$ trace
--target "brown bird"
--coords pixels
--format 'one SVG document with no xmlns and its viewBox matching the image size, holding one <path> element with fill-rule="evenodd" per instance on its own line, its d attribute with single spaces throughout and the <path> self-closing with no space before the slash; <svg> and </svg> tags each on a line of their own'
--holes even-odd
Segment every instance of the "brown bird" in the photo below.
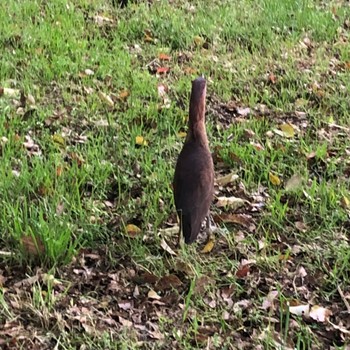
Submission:
<svg viewBox="0 0 350 350">
<path fill-rule="evenodd" d="M 195 241 L 199 233 L 205 217 L 209 215 L 209 210 L 213 195 L 214 189 L 214 169 L 212 157 L 209 149 L 205 123 L 205 119 L 206 79 L 199 77 L 192 82 L 192 88 L 190 101 L 188 131 L 186 139 L 178 158 L 175 171 L 173 184 L 175 205 L 180 219 L 180 223 L 179 242 L 181 235 L 181 229 L 186 243 L 189 244 Z M 209 218 L 208 216 L 207 226 L 209 229 Z"/>
</svg>

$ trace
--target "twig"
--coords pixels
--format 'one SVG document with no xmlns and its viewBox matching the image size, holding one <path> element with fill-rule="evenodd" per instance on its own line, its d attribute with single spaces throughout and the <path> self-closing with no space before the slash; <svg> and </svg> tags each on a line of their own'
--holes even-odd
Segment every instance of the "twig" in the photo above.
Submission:
<svg viewBox="0 0 350 350">
<path fill-rule="evenodd" d="M 0 251 L 0 255 L 5 256 L 10 256 L 14 253 L 10 252 L 4 251 Z"/>
<path fill-rule="evenodd" d="M 338 292 L 342 299 L 347 309 L 347 312 L 350 313 L 350 305 L 343 293 L 339 285 L 337 287 Z"/>
</svg>

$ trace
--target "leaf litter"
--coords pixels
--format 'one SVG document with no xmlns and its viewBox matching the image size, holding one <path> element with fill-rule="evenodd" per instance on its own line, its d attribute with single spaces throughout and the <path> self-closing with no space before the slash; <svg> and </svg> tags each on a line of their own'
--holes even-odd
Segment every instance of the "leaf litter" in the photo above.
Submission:
<svg viewBox="0 0 350 350">
<path fill-rule="evenodd" d="M 204 297 L 203 301 L 214 314 L 198 326 L 197 332 L 193 337 L 193 345 L 211 346 L 214 341 L 222 346 L 227 338 L 240 349 L 259 348 L 258 340 L 273 341 L 276 348 L 292 349 L 292 337 L 306 330 L 314 332 L 327 349 L 333 347 L 333 340 L 342 345 L 349 341 L 349 323 L 347 302 L 350 294 L 348 286 L 343 287 L 343 291 L 333 294 L 329 300 L 322 297 L 323 279 L 326 275 L 324 271 L 316 271 L 314 277 L 300 269 L 310 251 L 322 250 L 322 241 L 309 246 L 294 238 L 295 231 L 307 233 L 313 223 L 305 222 L 300 214 L 300 208 L 296 205 L 294 215 L 290 217 L 289 238 L 278 232 L 268 232 L 268 238 L 256 228 L 261 214 L 271 199 L 267 183 L 251 193 L 243 187 L 240 179 L 226 163 L 222 168 L 218 170 L 214 221 L 229 226 L 228 235 L 219 236 L 214 246 L 201 256 L 206 266 L 206 275 L 195 279 L 194 293 Z M 195 277 L 193 266 L 178 259 L 178 253 L 163 238 L 160 242 L 151 238 L 145 245 L 152 248 L 155 257 L 159 253 L 177 261 L 168 267 L 169 272 L 162 276 L 158 270 L 145 273 L 145 268 L 124 255 L 115 256 L 119 263 L 115 268 L 107 265 L 108 246 L 101 250 L 81 250 L 69 266 L 58 269 L 54 274 L 53 293 L 55 297 L 54 307 L 39 314 L 33 307 L 30 299 L 38 285 L 43 296 L 50 279 L 40 269 L 29 272 L 29 277 L 25 277 L 22 270 L 0 262 L 0 280 L 6 289 L 4 300 L 11 308 L 11 315 L 0 325 L 1 340 L 34 348 L 51 349 L 63 330 L 89 334 L 97 338 L 105 332 L 111 332 L 116 336 L 125 329 L 138 345 L 154 340 L 159 341 L 167 340 L 167 348 L 178 348 L 177 336 L 185 335 L 190 324 L 182 322 L 186 300 L 189 300 L 187 322 L 201 312 L 201 306 L 196 305 L 196 299 L 190 296 L 191 284 Z M 214 96 L 209 96 L 209 113 L 224 130 L 236 123 L 245 123 L 251 118 L 270 118 L 273 122 L 266 134 L 273 144 L 277 139 L 288 142 L 298 138 L 308 126 L 308 114 L 302 110 L 303 101 L 298 101 L 295 112 L 282 113 L 264 105 L 248 106 L 239 101 L 222 102 Z M 112 110 L 119 107 L 117 101 L 126 102 L 129 95 L 122 90 L 101 92 L 100 87 L 82 86 L 84 96 L 96 93 L 102 103 Z M 295 192 L 309 180 L 298 175 L 267 172 L 266 180 L 276 187 L 282 184 L 287 192 Z M 146 67 L 159 79 L 168 78 L 175 71 L 171 65 L 177 57 L 161 53 Z M 342 132 L 348 134 L 349 129 L 331 120 L 317 132 L 317 137 L 331 144 Z M 74 125 L 68 109 L 56 110 L 46 121 L 47 128 L 68 123 L 80 135 L 79 125 Z M 320 159 L 313 150 L 306 156 L 311 172 L 321 177 L 327 168 L 327 162 Z M 30 156 L 41 155 L 40 142 L 36 135 L 32 134 L 25 137 L 24 147 Z M 161 109 L 170 107 L 169 88 L 172 82 L 159 83 L 157 90 Z M 289 311 L 291 315 L 290 339 L 286 343 L 281 337 L 279 321 L 281 315 L 285 317 Z M 247 131 L 245 137 L 255 151 L 264 152 L 269 144 L 256 139 L 255 132 Z M 116 26 L 116 20 L 105 14 L 91 17 L 97 27 Z M 195 74 L 195 69 L 190 66 L 192 53 L 183 52 L 178 55 L 177 60 L 188 65 L 183 74 Z M 320 80 L 309 85 L 309 93 L 318 98 L 324 98 L 325 92 Z M 315 45 L 307 35 L 299 44 L 299 49 L 312 55 Z M 283 78 L 273 69 L 262 79 L 275 87 Z M 39 244 L 27 239 L 23 246 L 31 254 L 44 253 Z M 81 168 L 85 160 L 76 151 L 66 151 L 67 162 L 76 161 Z M 195 36 L 192 41 L 196 47 L 208 49 L 210 44 L 205 37 Z M 145 45 L 152 44 L 159 39 L 148 29 L 144 34 Z M 20 91 L 5 91 L 0 89 L 0 95 L 16 99 L 20 98 Z M 159 326 L 159 316 L 173 320 L 170 327 Z M 132 142 L 139 146 L 147 145 L 145 138 L 139 134 Z M 303 60 L 297 61 L 302 69 L 308 69 L 313 59 Z M 85 70 L 80 78 L 95 76 L 95 68 Z M 109 123 L 103 120 L 87 125 L 107 128 Z M 251 316 L 262 311 L 267 323 Z M 339 201 L 344 208 L 348 208 L 347 193 Z M 132 50 L 138 54 L 143 51 L 138 44 L 132 44 Z M 127 234 L 138 236 L 139 230 L 128 228 Z M 272 268 L 264 264 L 265 259 L 275 259 Z M 52 331 L 54 336 L 49 334 L 37 324 L 43 324 Z M 27 103 L 35 106 L 35 99 L 27 95 Z M 60 203 L 56 209 L 60 216 L 64 208 Z M 255 247 L 250 237 L 253 233 L 258 243 Z M 332 270 L 326 258 L 324 269 Z M 228 328 L 222 327 L 221 314 Z M 237 160 L 238 156 L 232 153 L 230 159 Z M 313 197 L 306 192 L 305 196 L 311 201 Z M 165 235 L 173 235 L 172 227 Z M 211 262 L 215 268 L 215 274 L 211 270 Z M 58 99 L 57 106 L 65 105 Z M 28 313 L 32 319 L 28 326 Z"/>
</svg>

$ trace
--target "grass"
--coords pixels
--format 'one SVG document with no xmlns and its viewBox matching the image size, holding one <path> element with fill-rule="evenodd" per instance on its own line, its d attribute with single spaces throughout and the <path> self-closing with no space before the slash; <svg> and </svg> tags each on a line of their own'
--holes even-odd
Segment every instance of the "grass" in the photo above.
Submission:
<svg viewBox="0 0 350 350">
<path fill-rule="evenodd" d="M 0 195 L 0 246 L 2 261 L 0 265 L 0 329 L 7 345 L 16 343 L 17 348 L 52 348 L 73 349 L 82 344 L 88 349 L 197 348 L 249 349 L 254 346 L 266 349 L 346 349 L 348 341 L 345 298 L 349 298 L 349 156 L 350 152 L 349 131 L 350 49 L 348 33 L 350 10 L 346 1 L 277 0 L 201 1 L 131 1 L 126 8 L 113 7 L 109 1 L 87 0 L 46 2 L 37 0 L 22 2 L 13 0 L 0 4 L 0 87 L 8 89 L 0 97 L 1 176 Z M 224 234 L 219 233 L 212 252 L 202 255 L 199 244 L 184 248 L 174 257 L 162 248 L 163 238 L 172 246 L 176 239 L 169 229 L 176 221 L 171 185 L 176 158 L 182 146 L 187 120 L 190 80 L 203 73 L 208 81 L 207 130 L 214 155 L 217 178 L 232 172 L 240 176 L 237 182 L 216 187 L 216 196 L 244 198 L 247 203 L 237 211 L 213 205 L 212 214 L 248 214 L 249 226 L 218 222 Z M 340 327 L 290 314 L 287 303 L 319 305 L 333 311 L 330 321 Z M 261 307 L 269 292 L 278 290 L 278 296 L 266 310 Z M 292 124 L 292 135 L 281 132 L 281 125 Z M 158 67 L 170 67 L 168 74 L 156 74 Z M 137 225 L 136 237 L 131 237 L 129 224 Z M 298 183 L 290 190 L 287 185 L 294 175 Z M 155 290 L 162 299 L 150 297 L 149 290 Z M 248 270 L 244 272 L 244 260 L 251 260 Z M 182 285 L 172 285 L 175 275 Z M 164 86 L 165 97 L 158 90 Z M 299 275 L 302 267 L 307 275 Z"/>
</svg>

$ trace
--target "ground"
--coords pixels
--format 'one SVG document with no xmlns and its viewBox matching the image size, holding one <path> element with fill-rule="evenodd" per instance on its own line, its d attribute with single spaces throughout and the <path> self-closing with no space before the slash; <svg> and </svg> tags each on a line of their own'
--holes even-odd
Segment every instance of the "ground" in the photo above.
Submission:
<svg viewBox="0 0 350 350">
<path fill-rule="evenodd" d="M 350 181 L 349 97 L 350 85 L 350 9 L 348 1 L 285 0 L 161 1 L 130 1 L 121 7 L 117 1 L 88 0 L 22 1 L 9 0 L 0 4 L 0 149 L 1 153 L 0 220 L 0 345 L 5 349 L 350 349 L 350 252 L 349 245 Z M 215 196 L 211 210 L 216 240 L 175 248 L 178 229 L 171 188 L 174 166 L 186 134 L 191 80 L 200 75 L 207 79 L 207 130 L 215 167 Z"/>
</svg>

